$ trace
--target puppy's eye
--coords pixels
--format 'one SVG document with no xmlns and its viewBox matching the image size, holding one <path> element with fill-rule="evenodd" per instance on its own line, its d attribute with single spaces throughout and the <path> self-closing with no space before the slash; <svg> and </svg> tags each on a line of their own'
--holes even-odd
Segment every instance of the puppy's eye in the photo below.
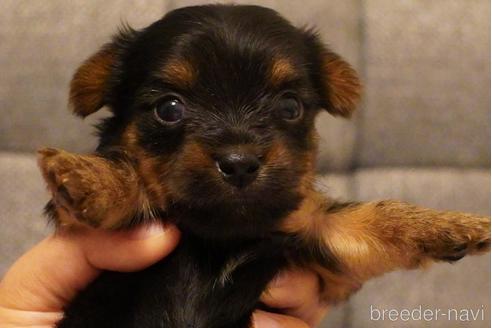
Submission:
<svg viewBox="0 0 492 328">
<path fill-rule="evenodd" d="M 154 114 L 158 121 L 164 124 L 173 124 L 177 123 L 183 119 L 184 115 L 185 107 L 183 103 L 178 99 L 173 97 L 165 100 L 157 105 L 154 109 Z"/>
<path fill-rule="evenodd" d="M 284 98 L 279 101 L 277 108 L 277 115 L 282 119 L 289 121 L 294 121 L 298 119 L 302 116 L 303 112 L 303 107 L 299 100 L 294 97 L 290 96 Z"/>
</svg>

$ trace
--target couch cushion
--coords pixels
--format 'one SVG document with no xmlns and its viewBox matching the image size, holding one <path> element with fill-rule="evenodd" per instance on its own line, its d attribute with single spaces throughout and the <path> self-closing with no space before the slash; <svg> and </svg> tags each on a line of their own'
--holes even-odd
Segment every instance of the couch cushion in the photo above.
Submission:
<svg viewBox="0 0 492 328">
<path fill-rule="evenodd" d="M 371 327 L 377 328 L 410 327 L 471 327 L 469 328 L 490 327 L 490 255 L 466 258 L 455 264 L 439 264 L 427 270 L 396 272 L 391 273 L 367 283 L 359 293 L 351 299 L 348 320 L 352 327 L 366 328 Z M 382 311 L 392 309 L 399 311 L 406 309 L 410 311 L 414 310 L 416 320 L 402 320 L 390 321 L 387 315 L 384 321 L 381 317 Z M 422 314 L 426 309 L 434 312 L 440 310 L 437 320 L 433 316 L 432 320 L 426 321 L 423 317 L 419 320 L 419 310 Z M 468 322 L 455 315 L 463 310 L 478 313 L 477 320 L 472 320 L 472 312 L 468 312 L 469 320 Z"/>
<path fill-rule="evenodd" d="M 95 144 L 91 126 L 94 120 L 90 118 L 85 122 L 72 116 L 67 109 L 68 85 L 72 74 L 81 62 L 93 53 L 114 34 L 124 20 L 133 26 L 142 27 L 163 15 L 166 10 L 165 1 L 157 0 L 127 1 L 110 0 L 102 2 L 70 2 L 58 0 L 45 2 L 21 2 L 13 0 L 4 0 L 0 13 L 0 40 L 2 40 L 2 50 L 0 54 L 0 65 L 2 69 L 0 76 L 0 108 L 2 108 L 2 118 L 0 122 L 0 149 L 29 151 L 48 145 L 78 151 L 92 150 Z"/>
<path fill-rule="evenodd" d="M 43 217 L 42 212 L 44 206 L 48 200 L 49 196 L 36 163 L 34 156 L 28 155 L 9 153 L 0 153 L 0 195 L 0 278 L 12 262 L 25 251 L 46 235 L 50 230 L 47 224 L 47 220 Z"/>
<path fill-rule="evenodd" d="M 359 134 L 357 166 L 398 165 L 421 165 L 490 166 L 490 1 L 457 0 L 453 1 L 435 1 L 419 0 L 413 1 L 365 0 L 364 5 L 364 58 L 366 94 Z"/>
<path fill-rule="evenodd" d="M 421 205 L 444 210 L 457 210 L 475 212 L 484 215 L 490 215 L 490 188 L 491 182 L 490 171 L 485 169 L 432 168 L 382 168 L 378 169 L 362 169 L 355 172 L 354 179 L 354 196 L 359 200 L 374 200 L 388 198 L 403 200 Z"/>
<path fill-rule="evenodd" d="M 349 320 L 352 327 L 421 327 L 426 324 L 436 327 L 464 326 L 469 327 L 490 327 L 490 255 L 466 258 L 454 264 L 437 264 L 425 271 L 394 272 L 373 280 L 364 286 L 362 290 L 351 299 Z M 490 172 L 485 170 L 431 169 L 376 169 L 358 171 L 354 177 L 355 192 L 356 198 L 362 200 L 399 199 L 434 208 L 468 211 L 490 216 Z M 449 321 L 443 316 L 428 323 L 423 320 L 396 321 L 384 320 L 371 320 L 371 306 L 376 310 L 407 309 L 439 309 L 443 311 L 467 309 L 477 310 L 484 309 L 484 319 L 464 323 L 454 320 L 454 316 Z M 377 312 L 373 312 L 373 319 L 377 319 Z"/>
</svg>

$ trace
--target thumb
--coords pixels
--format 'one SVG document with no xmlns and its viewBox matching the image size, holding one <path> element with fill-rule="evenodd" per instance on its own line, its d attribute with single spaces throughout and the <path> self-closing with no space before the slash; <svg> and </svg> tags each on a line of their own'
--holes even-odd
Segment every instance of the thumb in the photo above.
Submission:
<svg viewBox="0 0 492 328">
<path fill-rule="evenodd" d="M 81 228 L 76 231 L 58 233 L 45 239 L 21 257 L 10 269 L 0 283 L 0 307 L 19 310 L 47 312 L 61 311 L 66 304 L 70 302 L 77 293 L 91 282 L 100 274 L 101 270 L 134 271 L 142 269 L 156 262 L 171 252 L 177 244 L 180 234 L 176 227 L 172 225 L 160 225 L 143 226 L 130 231 L 106 231 L 89 228 Z"/>
<path fill-rule="evenodd" d="M 294 317 L 266 312 L 258 310 L 253 314 L 253 327 L 256 328 L 309 328 L 308 324 Z"/>
<path fill-rule="evenodd" d="M 89 264 L 95 268 L 114 271 L 128 272 L 141 270 L 155 263 L 166 256 L 174 249 L 178 242 L 180 234 L 175 225 L 165 225 L 161 223 L 152 223 L 154 224 L 140 226 L 128 231 L 113 231 L 91 229 L 91 233 L 77 233 L 74 238 L 81 248 Z"/>
</svg>

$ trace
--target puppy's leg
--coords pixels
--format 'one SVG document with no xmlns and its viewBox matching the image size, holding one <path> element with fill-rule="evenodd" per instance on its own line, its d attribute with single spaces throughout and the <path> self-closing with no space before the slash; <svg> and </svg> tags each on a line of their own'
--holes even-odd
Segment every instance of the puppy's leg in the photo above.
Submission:
<svg viewBox="0 0 492 328">
<path fill-rule="evenodd" d="M 125 224 L 124 219 L 130 219 L 136 211 L 136 206 L 139 202 L 140 193 L 137 176 L 130 165 L 122 161 L 112 161 L 96 155 L 82 155 L 70 153 L 65 151 L 48 148 L 39 151 L 38 163 L 49 188 L 53 195 L 52 203 L 57 211 L 56 219 L 58 224 L 72 225 L 74 217 L 80 223 L 87 224 L 94 227 L 111 228 L 116 228 Z"/>
<path fill-rule="evenodd" d="M 446 212 L 427 209 L 396 201 L 384 201 L 371 203 L 327 204 L 317 195 L 286 221 L 283 230 L 294 234 L 301 239 L 312 259 L 311 264 L 320 275 L 324 283 L 323 299 L 329 302 L 335 302 L 345 299 L 369 279 L 393 270 L 418 268 L 431 261 L 456 261 L 466 255 L 484 252 L 490 249 L 490 218 L 456 212 Z"/>
</svg>

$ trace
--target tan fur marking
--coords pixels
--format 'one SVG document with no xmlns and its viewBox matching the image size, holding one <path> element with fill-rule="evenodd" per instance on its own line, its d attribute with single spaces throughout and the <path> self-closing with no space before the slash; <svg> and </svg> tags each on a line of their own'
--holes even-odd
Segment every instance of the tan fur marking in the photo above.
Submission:
<svg viewBox="0 0 492 328">
<path fill-rule="evenodd" d="M 337 55 L 328 51 L 323 58 L 323 72 L 325 76 L 325 83 L 328 93 L 329 101 L 332 107 L 328 109 L 335 115 L 340 115 L 345 117 L 349 117 L 355 109 L 359 102 L 361 97 L 362 86 L 355 70 L 346 62 Z"/>
<path fill-rule="evenodd" d="M 313 185 L 316 159 L 316 152 L 306 152 L 293 155 L 288 147 L 280 140 L 276 140 L 271 146 L 264 159 L 264 165 L 266 168 L 271 167 L 289 167 L 294 166 L 303 168 L 304 172 L 301 177 L 297 191 L 301 195 L 308 195 L 311 190 Z M 312 137 L 314 138 L 317 136 L 313 130 Z M 263 173 L 260 171 L 259 179 L 262 178 Z M 316 139 L 312 140 L 316 145 Z M 269 171 L 267 170 L 263 172 Z"/>
<path fill-rule="evenodd" d="M 308 239 L 316 235 L 316 231 L 318 230 L 318 224 L 323 223 L 323 219 L 325 215 L 326 208 L 324 204 L 325 198 L 320 194 L 311 190 L 306 192 L 304 195 L 305 197 L 297 210 L 289 215 L 283 222 L 282 225 L 281 230 L 288 233 L 297 233 Z"/>
<path fill-rule="evenodd" d="M 65 151 L 53 149 L 44 149 L 39 151 L 39 165 L 57 206 L 62 207 L 74 217 L 86 224 L 97 227 L 108 228 L 114 228 L 120 226 L 124 220 L 130 218 L 138 209 L 140 195 L 137 174 L 130 166 L 123 163 L 116 164 L 96 155 L 81 155 L 69 153 Z"/>
<path fill-rule="evenodd" d="M 289 80 L 296 76 L 296 71 L 293 65 L 288 59 L 284 58 L 276 58 L 273 62 L 270 73 L 270 80 L 271 84 L 275 86 L 279 85 L 284 82 Z"/>
<path fill-rule="evenodd" d="M 99 51 L 84 62 L 77 70 L 72 79 L 70 86 L 70 90 L 69 101 L 74 113 L 82 117 L 84 117 L 100 109 L 104 104 L 104 99 L 108 86 L 108 82 L 113 64 L 115 60 L 116 56 L 113 49 L 106 47 Z"/>
<path fill-rule="evenodd" d="M 342 273 L 334 273 L 328 268 L 320 268 L 318 264 L 311 265 L 325 282 L 326 286 L 337 286 L 335 290 L 331 287 L 323 292 L 323 298 L 329 302 L 337 302 L 343 300 L 368 279 L 399 268 L 406 269 L 421 267 L 429 262 L 466 254 L 482 253 L 490 248 L 490 219 L 457 212 L 444 212 L 421 208 L 401 202 L 389 201 L 355 204 L 339 210 L 329 211 L 330 203 L 321 195 L 314 192 L 308 195 L 298 210 L 287 218 L 281 229 L 285 232 L 298 234 L 314 249 L 325 249 L 336 257 L 342 266 Z"/>
<path fill-rule="evenodd" d="M 165 65 L 162 72 L 163 77 L 168 80 L 171 81 L 181 87 L 186 88 L 192 86 L 195 81 L 197 77 L 197 73 L 195 69 L 191 63 L 185 60 L 181 59 L 170 59 Z"/>
<path fill-rule="evenodd" d="M 306 171 L 302 177 L 299 186 L 298 190 L 299 194 L 305 196 L 309 197 L 313 189 L 315 178 L 316 167 L 317 157 L 317 152 L 313 151 L 308 151 L 302 155 L 303 157 L 303 165 L 306 169 Z M 318 143 L 318 135 L 315 129 L 313 129 L 310 134 L 309 138 L 311 139 L 312 145 L 312 149 L 317 149 Z"/>
<path fill-rule="evenodd" d="M 122 136 L 122 144 L 124 148 L 129 150 L 130 151 L 134 151 L 137 146 L 138 137 L 138 133 L 136 124 L 132 121 L 126 128 Z"/>
<path fill-rule="evenodd" d="M 163 181 L 164 181 L 169 169 L 168 162 L 158 157 L 150 155 L 138 145 L 138 133 L 136 124 L 132 121 L 126 128 L 122 136 L 122 146 L 131 158 L 135 159 L 137 164 L 136 169 L 140 178 L 140 183 L 142 191 L 141 193 L 146 196 L 142 198 L 141 205 L 142 209 L 142 213 L 149 213 L 146 215 L 152 215 L 152 208 L 161 208 L 166 203 L 168 190 Z"/>
<path fill-rule="evenodd" d="M 274 142 L 265 156 L 264 161 L 265 165 L 278 166 L 287 166 L 291 165 L 292 161 L 292 157 L 289 150 L 283 142 L 279 141 L 274 141 Z"/>
<path fill-rule="evenodd" d="M 167 188 L 163 182 L 168 170 L 167 161 L 166 163 L 155 157 L 148 155 L 144 150 L 139 150 L 135 155 L 137 159 L 138 163 L 137 169 L 142 181 L 143 187 L 149 199 L 149 206 L 153 207 L 154 206 L 159 208 L 165 204 L 167 200 Z"/>
<path fill-rule="evenodd" d="M 184 147 L 182 154 L 182 158 L 181 162 L 182 162 L 185 169 L 190 169 L 210 167 L 215 167 L 214 162 L 207 152 L 200 144 L 192 142 L 188 142 Z"/>
<path fill-rule="evenodd" d="M 198 172 L 212 179 L 216 178 L 218 183 L 223 182 L 223 180 L 218 173 L 215 162 L 209 154 L 209 152 L 198 143 L 188 140 L 184 142 L 184 146 L 182 150 L 175 160 L 175 163 L 180 164 L 172 167 L 173 171 L 172 177 L 168 180 L 169 184 L 169 190 L 173 197 L 181 200 L 186 199 L 187 195 L 184 191 L 189 187 L 186 184 L 187 178 L 190 174 Z"/>
</svg>

